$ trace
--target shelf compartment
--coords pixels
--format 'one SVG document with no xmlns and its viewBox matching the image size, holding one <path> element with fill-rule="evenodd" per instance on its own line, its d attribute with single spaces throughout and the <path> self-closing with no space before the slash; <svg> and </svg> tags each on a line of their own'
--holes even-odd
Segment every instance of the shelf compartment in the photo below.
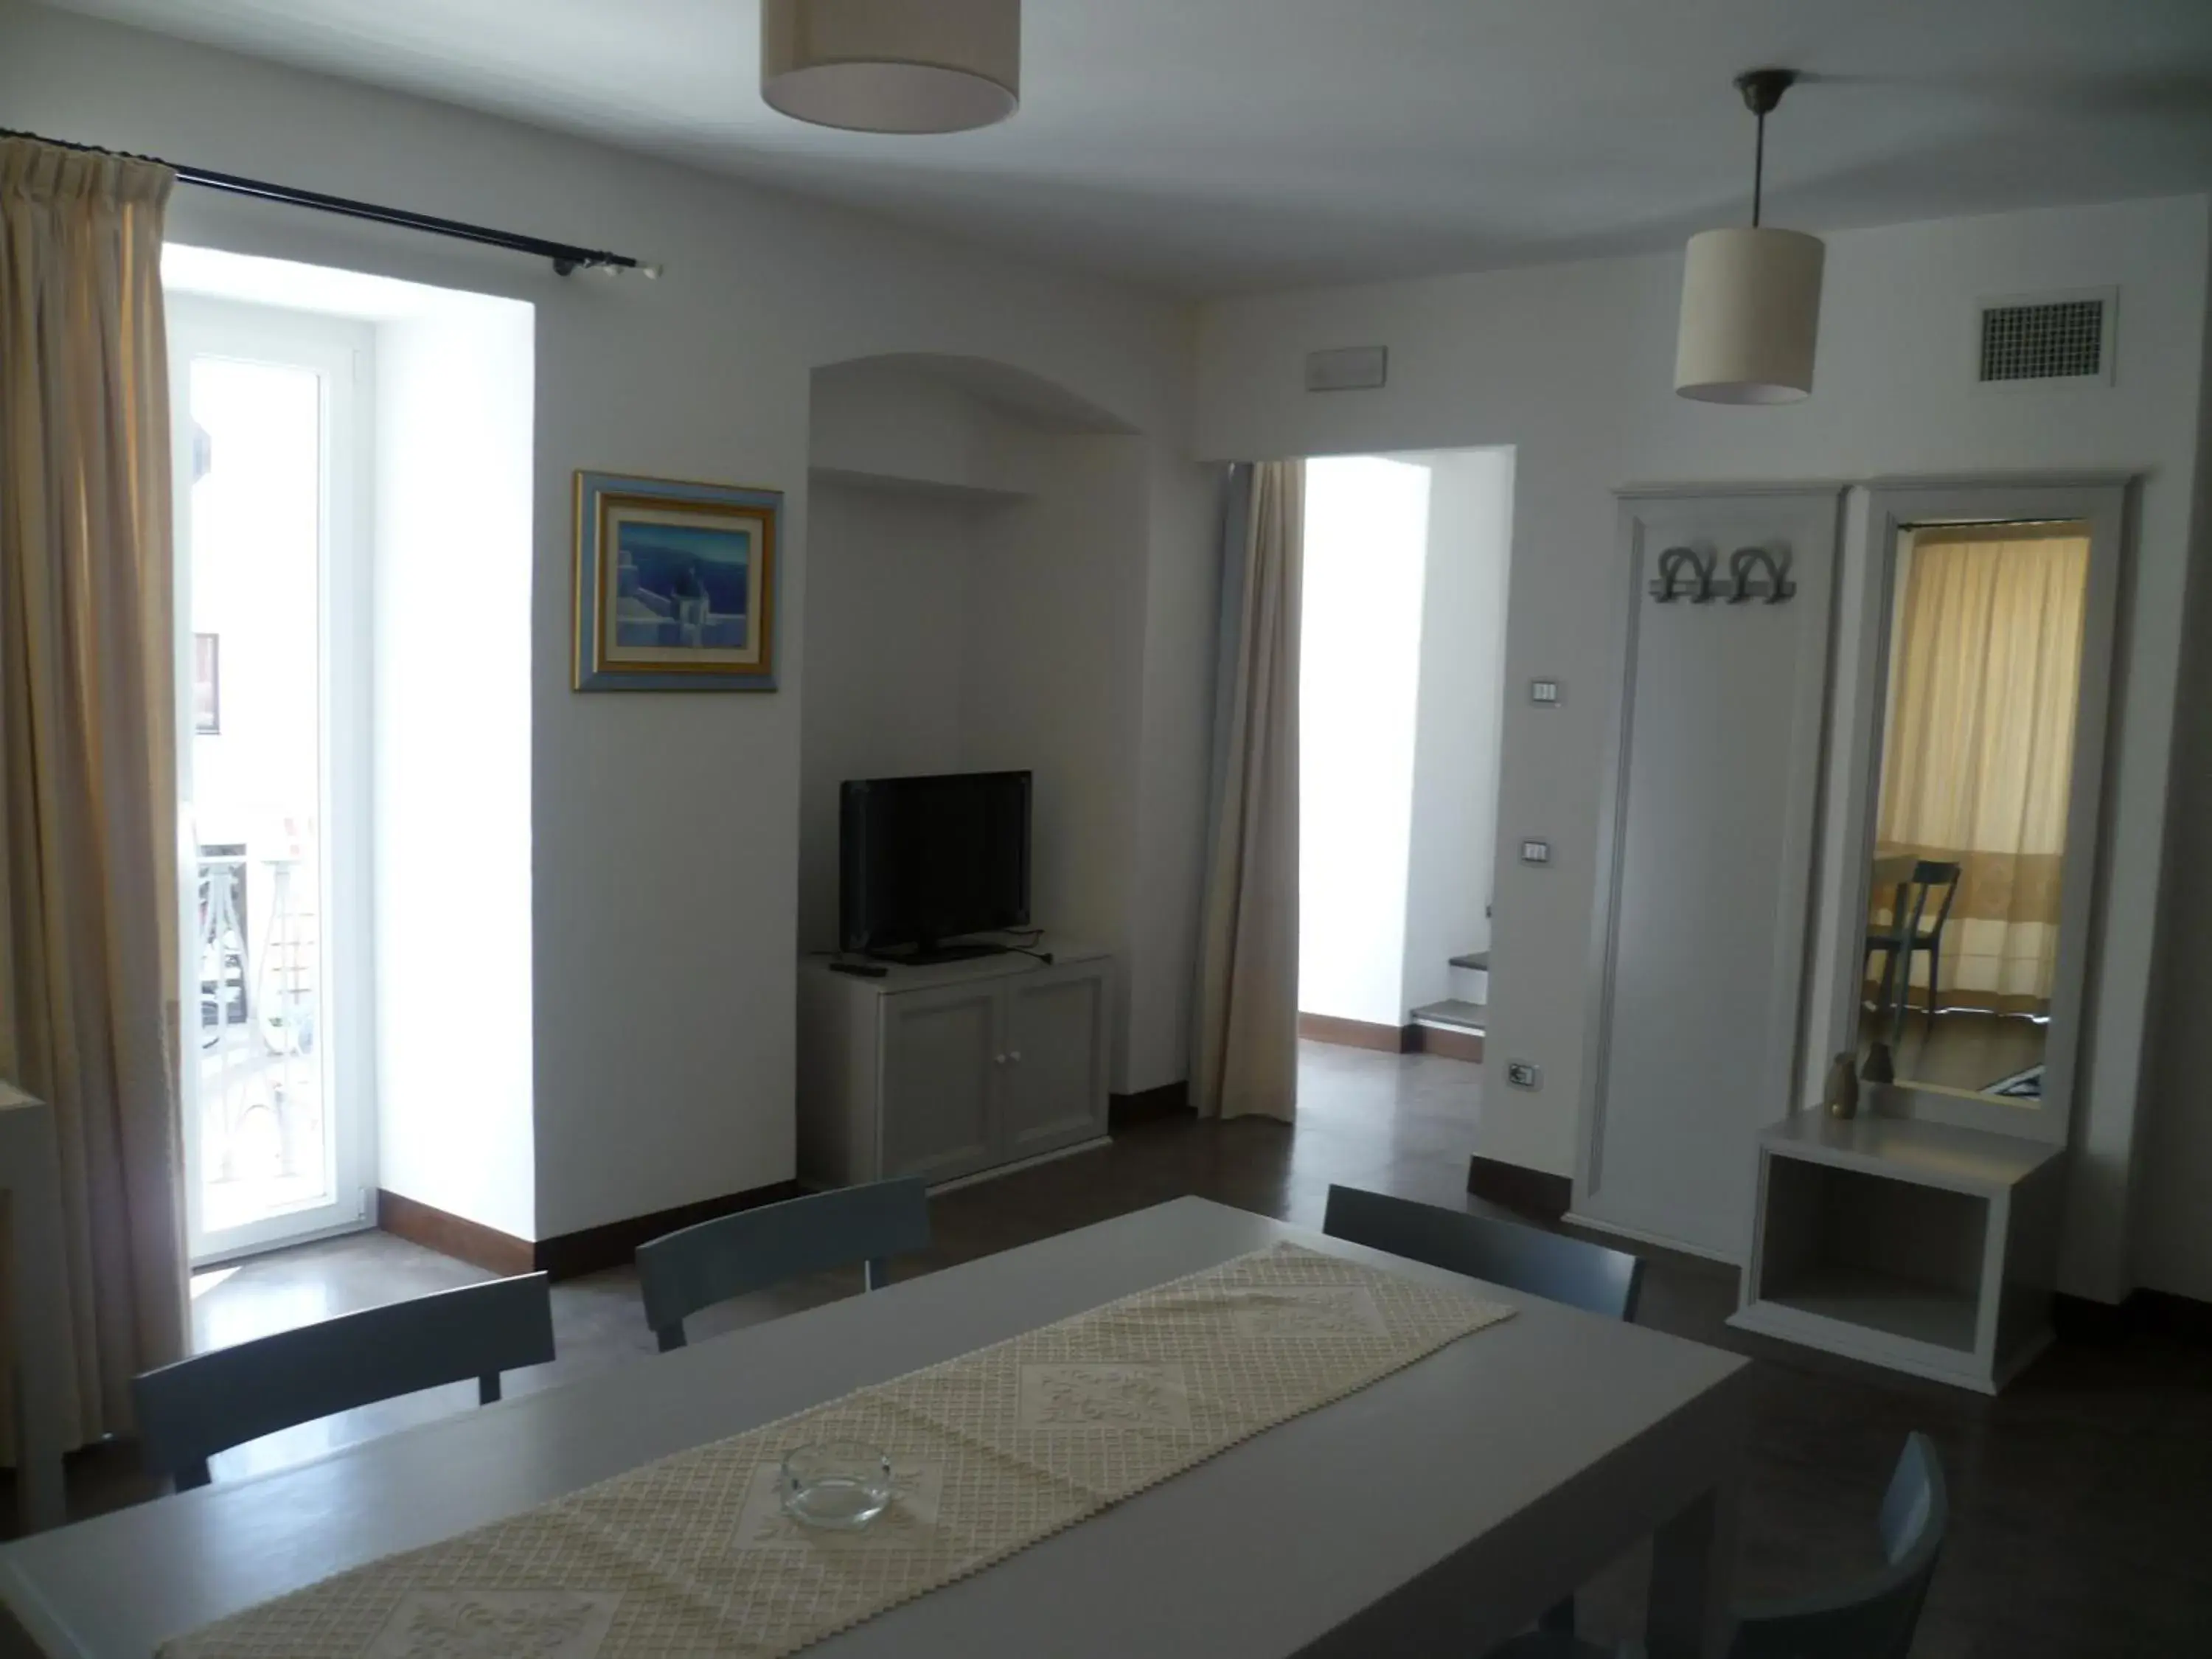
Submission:
<svg viewBox="0 0 2212 1659">
<path fill-rule="evenodd" d="M 1978 1194 L 1900 1181 L 1832 1164 L 1773 1157 L 1767 1162 L 1764 1239 L 1752 1298 L 1900 1340 L 1971 1355 L 1977 1350 L 1990 1200 Z"/>
<path fill-rule="evenodd" d="M 1928 1346 L 1971 1353 L 1976 1342 L 1978 1301 L 1971 1292 L 1875 1269 L 1831 1264 L 1808 1271 L 1784 1291 L 1770 1291 L 1765 1300 L 1772 1305 Z"/>
</svg>

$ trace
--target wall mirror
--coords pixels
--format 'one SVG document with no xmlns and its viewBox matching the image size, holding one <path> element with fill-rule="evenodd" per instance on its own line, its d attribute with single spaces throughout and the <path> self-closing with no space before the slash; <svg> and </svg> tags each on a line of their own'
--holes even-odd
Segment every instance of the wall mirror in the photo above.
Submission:
<svg viewBox="0 0 2212 1659">
<path fill-rule="evenodd" d="M 1863 894 L 1855 991 L 1856 1046 L 1863 1073 L 1879 1078 L 1885 1063 L 1907 1102 L 1957 1102 L 1958 1111 L 1920 1114 L 2062 1136 L 2070 1105 L 2090 915 L 2121 498 L 2118 486 L 2108 489 L 1901 492 L 1877 506 L 1869 526 L 1883 558 L 1884 648 L 1873 686 L 1876 726 L 1869 783 L 1869 823 L 1859 863 Z"/>
</svg>

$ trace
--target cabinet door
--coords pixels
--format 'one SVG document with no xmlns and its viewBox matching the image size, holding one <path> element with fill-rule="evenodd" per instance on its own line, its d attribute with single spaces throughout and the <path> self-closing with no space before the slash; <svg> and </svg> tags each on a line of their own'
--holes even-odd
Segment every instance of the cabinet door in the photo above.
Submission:
<svg viewBox="0 0 2212 1659">
<path fill-rule="evenodd" d="M 1103 963 L 1085 962 L 1002 981 L 1006 1004 L 1006 1109 L 1004 1155 L 1009 1158 L 1031 1156 L 1097 1137 L 1105 1132 L 1105 975 Z"/>
<path fill-rule="evenodd" d="M 881 1061 L 881 1173 L 884 1178 L 914 1175 L 934 1181 L 950 1179 L 1000 1161 L 995 1147 L 995 1095 L 1001 1064 L 1001 1000 L 998 985 L 988 981 L 897 994 L 883 998 Z"/>
</svg>

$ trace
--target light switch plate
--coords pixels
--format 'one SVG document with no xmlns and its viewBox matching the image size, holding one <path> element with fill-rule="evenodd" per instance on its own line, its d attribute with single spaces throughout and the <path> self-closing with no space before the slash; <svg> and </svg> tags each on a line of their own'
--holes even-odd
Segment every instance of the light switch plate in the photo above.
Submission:
<svg viewBox="0 0 2212 1659">
<path fill-rule="evenodd" d="M 1529 701 L 1534 705 L 1543 707 L 1557 707 L 1562 700 L 1562 690 L 1559 681 L 1537 678 L 1530 680 L 1528 687 Z"/>
<path fill-rule="evenodd" d="M 1533 1091 L 1541 1090 L 1541 1069 L 1537 1064 L 1525 1060 L 1513 1060 L 1508 1061 L 1506 1066 L 1507 1081 L 1513 1086 Z"/>
<path fill-rule="evenodd" d="M 1520 858 L 1522 862 L 1531 865 L 1547 865 L 1551 860 L 1551 848 L 1547 841 L 1537 839 L 1525 839 L 1520 844 Z"/>
</svg>

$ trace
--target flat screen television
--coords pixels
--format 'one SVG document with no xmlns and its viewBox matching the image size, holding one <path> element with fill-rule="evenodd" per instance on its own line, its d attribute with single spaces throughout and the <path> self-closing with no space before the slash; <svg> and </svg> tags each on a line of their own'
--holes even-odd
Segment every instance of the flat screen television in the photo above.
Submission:
<svg viewBox="0 0 2212 1659">
<path fill-rule="evenodd" d="M 846 951 L 898 952 L 905 960 L 940 961 L 986 953 L 996 946 L 951 944 L 964 935 L 1027 927 L 1030 920 L 1031 775 L 1027 770 L 846 781 L 841 793 L 840 945 Z"/>
</svg>

